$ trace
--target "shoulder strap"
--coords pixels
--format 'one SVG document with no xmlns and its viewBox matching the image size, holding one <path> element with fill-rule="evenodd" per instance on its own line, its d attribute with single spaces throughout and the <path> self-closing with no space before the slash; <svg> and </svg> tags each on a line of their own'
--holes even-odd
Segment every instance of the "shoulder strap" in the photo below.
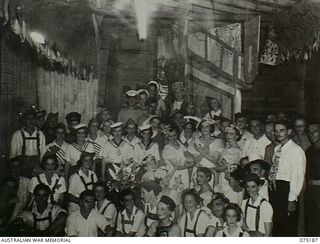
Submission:
<svg viewBox="0 0 320 244">
<path fill-rule="evenodd" d="M 249 205 L 249 200 L 248 198 L 246 203 L 244 217 L 245 224 L 247 227 L 247 213 Z"/>
<path fill-rule="evenodd" d="M 226 237 L 226 235 L 224 231 L 223 232 L 222 237 Z"/>
<path fill-rule="evenodd" d="M 78 174 L 80 178 L 81 181 L 85 187 L 85 190 L 88 190 L 88 187 L 86 182 L 85 181 L 83 177 Z"/>
<path fill-rule="evenodd" d="M 26 138 L 22 130 L 21 129 L 22 143 L 22 156 L 25 156 L 26 146 Z"/>
<path fill-rule="evenodd" d="M 51 198 L 51 202 L 53 205 L 54 201 L 54 196 L 58 183 L 60 179 L 60 178 L 61 177 L 57 178 L 55 183 L 51 191 L 50 200 Z"/>
<path fill-rule="evenodd" d="M 35 213 L 33 212 L 32 211 L 33 221 L 33 229 L 36 229 L 37 225 L 37 218 Z"/>
<path fill-rule="evenodd" d="M 187 223 L 187 212 L 185 215 L 185 220 L 184 233 L 184 237 L 186 237 Z"/>
<path fill-rule="evenodd" d="M 198 222 L 200 216 L 203 211 L 204 210 L 200 210 L 194 225 L 194 233 L 196 237 L 196 230 Z"/>
<path fill-rule="evenodd" d="M 103 216 L 106 210 L 112 203 L 113 202 L 109 202 L 104 208 L 101 213 Z"/>
<path fill-rule="evenodd" d="M 243 237 L 244 233 L 242 232 L 240 232 L 239 235 L 239 237 Z"/>
<path fill-rule="evenodd" d="M 40 149 L 40 134 L 38 128 L 37 131 L 36 136 L 37 146 L 38 156 L 42 155 L 41 154 Z"/>
<path fill-rule="evenodd" d="M 261 204 L 265 201 L 267 200 L 264 198 L 262 199 L 261 200 L 259 206 L 257 208 L 255 222 L 255 231 L 258 231 L 259 230 L 260 214 L 260 210 Z"/>
<path fill-rule="evenodd" d="M 36 177 L 39 184 L 42 184 L 43 183 L 40 178 L 40 175 L 37 175 Z"/>
</svg>

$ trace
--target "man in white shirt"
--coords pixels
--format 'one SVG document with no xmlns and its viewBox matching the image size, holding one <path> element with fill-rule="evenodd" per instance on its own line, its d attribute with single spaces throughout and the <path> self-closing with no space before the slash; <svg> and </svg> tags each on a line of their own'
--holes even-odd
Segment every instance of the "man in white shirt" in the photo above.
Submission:
<svg viewBox="0 0 320 244">
<path fill-rule="evenodd" d="M 93 191 L 89 190 L 86 190 L 80 194 L 80 204 L 81 208 L 68 216 L 66 226 L 66 234 L 70 237 L 98 237 L 98 229 L 105 233 L 107 225 L 107 221 L 105 217 L 98 212 L 95 208 L 95 196 Z"/>
<path fill-rule="evenodd" d="M 291 126 L 287 120 L 280 120 L 275 123 L 275 134 L 276 138 L 280 143 L 275 149 L 270 175 L 270 182 L 272 189 L 270 192 L 270 201 L 274 209 L 274 227 L 273 236 L 296 236 L 297 215 L 296 212 L 298 198 L 304 183 L 306 167 L 306 159 L 304 151 L 296 144 L 290 138 L 292 131 Z"/>
<path fill-rule="evenodd" d="M 21 156 L 23 163 L 21 171 L 23 176 L 30 178 L 34 175 L 33 174 L 35 169 L 39 168 L 40 160 L 40 156 L 44 153 L 46 145 L 45 138 L 44 134 L 36 127 L 36 113 L 33 109 L 29 109 L 23 112 L 22 118 L 24 126 L 21 130 L 17 130 L 13 135 L 11 140 L 11 144 L 10 159 L 17 156 Z"/>
<path fill-rule="evenodd" d="M 244 157 L 243 163 L 246 164 L 246 162 L 250 162 L 254 160 L 261 159 L 263 160 L 265 155 L 265 150 L 266 146 L 270 144 L 271 142 L 266 136 L 264 133 L 262 128 L 263 128 L 261 120 L 258 118 L 252 118 L 249 123 L 249 127 L 253 135 L 253 138 L 247 140 L 244 145 L 243 152 L 243 159 Z"/>
</svg>

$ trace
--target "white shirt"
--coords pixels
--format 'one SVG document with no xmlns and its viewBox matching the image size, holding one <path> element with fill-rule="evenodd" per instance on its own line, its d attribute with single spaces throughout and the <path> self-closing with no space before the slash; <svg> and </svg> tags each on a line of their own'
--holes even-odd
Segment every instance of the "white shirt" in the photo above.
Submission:
<svg viewBox="0 0 320 244">
<path fill-rule="evenodd" d="M 261 204 L 261 200 L 264 199 L 259 195 L 255 202 L 253 204 L 251 198 L 249 199 L 244 200 L 241 205 L 241 208 L 244 215 L 244 221 L 249 229 L 251 230 L 249 231 L 256 231 L 256 217 L 257 209 L 250 207 L 250 205 L 256 207 L 260 206 L 260 215 L 258 231 L 264 234 L 266 233 L 264 223 L 272 223 L 273 211 L 273 209 L 271 205 L 268 201 L 263 201 Z M 247 214 L 245 216 L 246 210 L 246 206 L 248 201 L 249 201 L 249 205 L 247 210 Z"/>
<path fill-rule="evenodd" d="M 19 186 L 17 194 L 17 202 L 15 206 L 12 214 L 12 218 L 14 219 L 23 212 L 23 208 L 25 207 L 27 201 L 28 191 L 30 183 L 30 179 L 20 176 L 19 182 Z"/>
<path fill-rule="evenodd" d="M 276 176 L 276 180 L 281 180 L 289 182 L 290 184 L 289 196 L 288 201 L 296 201 L 300 193 L 304 183 L 306 168 L 306 159 L 305 154 L 301 147 L 299 146 L 290 139 L 282 148 L 280 144 L 276 146 L 274 152 L 278 151 L 281 148 L 281 153 L 279 160 L 279 164 L 278 171 Z M 275 162 L 275 154 L 272 161 Z"/>
<path fill-rule="evenodd" d="M 115 140 L 110 140 L 106 142 L 101 151 L 100 156 L 101 157 L 106 161 L 115 164 L 122 164 L 123 161 L 128 161 L 131 157 L 133 160 L 134 155 L 133 148 L 126 140 L 122 140 L 119 146 L 113 141 Z"/>
<path fill-rule="evenodd" d="M 105 198 L 102 204 L 98 210 L 97 202 L 96 201 L 96 205 L 95 209 L 106 218 L 107 222 L 107 225 L 109 225 L 112 227 L 114 227 L 115 224 L 117 211 L 115 205 L 110 201 L 106 199 Z"/>
<path fill-rule="evenodd" d="M 100 214 L 97 210 L 93 209 L 92 209 L 87 219 L 84 218 L 80 212 L 80 210 L 78 210 L 73 213 L 67 218 L 66 225 L 66 233 L 68 236 L 87 237 L 97 237 L 98 235 L 98 231 L 99 227 L 102 231 L 104 231 L 106 226 L 107 226 L 107 222 L 104 216 Z"/>
<path fill-rule="evenodd" d="M 245 142 L 243 150 L 243 157 L 248 157 L 249 162 L 259 159 L 262 159 L 263 161 L 265 154 L 265 150 L 266 146 L 270 144 L 272 142 L 264 135 L 257 140 L 254 138 L 249 139 Z"/>
<path fill-rule="evenodd" d="M 259 195 L 263 198 L 265 198 L 268 202 L 269 200 L 269 194 L 268 187 L 269 189 L 269 184 L 268 180 L 264 179 L 263 178 L 264 182 L 264 183 L 261 187 L 259 191 Z"/>
<path fill-rule="evenodd" d="M 141 163 L 145 157 L 149 155 L 149 154 L 155 157 L 156 161 L 158 161 L 160 160 L 159 147 L 157 143 L 153 142 L 150 143 L 147 147 L 141 142 L 140 142 L 136 144 L 134 148 L 134 158 L 135 162 Z"/>
<path fill-rule="evenodd" d="M 212 226 L 216 228 L 219 227 L 226 226 L 226 222 L 221 222 L 221 220 L 214 215 L 212 214 L 208 217 L 210 217 L 210 226 Z"/>
<path fill-rule="evenodd" d="M 134 232 L 134 233 L 138 232 L 138 231 L 143 224 L 144 218 L 144 214 L 142 210 L 138 209 L 134 206 L 132 213 L 132 214 L 129 219 L 126 209 L 122 210 L 119 214 L 117 221 L 117 231 L 122 233 L 125 234 L 129 234 L 130 232 Z"/>
<path fill-rule="evenodd" d="M 212 110 L 205 115 L 204 119 L 206 120 L 210 120 L 210 119 L 214 120 L 214 116 L 220 116 L 222 114 L 222 110 L 220 109 L 219 109 L 216 111 Z"/>
<path fill-rule="evenodd" d="M 172 109 L 172 111 L 179 110 L 180 110 L 182 105 L 184 101 L 183 100 L 181 101 L 174 101 Z"/>
<path fill-rule="evenodd" d="M 45 152 L 46 145 L 45 141 L 45 137 L 43 133 L 40 130 L 36 129 L 35 130 L 32 135 L 31 135 L 22 128 L 21 130 L 17 130 L 13 135 L 11 141 L 11 145 L 10 158 L 11 158 L 22 155 L 23 154 L 22 150 L 23 144 L 23 140 L 22 133 L 24 134 L 25 138 L 37 138 L 37 134 L 39 137 L 39 143 L 40 155 L 38 153 L 37 140 L 35 139 L 26 139 L 25 144 L 25 156 L 40 156 Z"/>
<path fill-rule="evenodd" d="M 228 229 L 227 225 L 224 229 L 217 232 L 216 237 L 223 237 L 225 233 L 226 238 L 227 237 L 239 237 L 241 232 L 242 233 L 243 233 L 242 237 L 250 237 L 249 233 L 242 230 L 240 226 L 239 225 L 237 229 L 234 234 L 229 234 L 227 230 Z"/>
<path fill-rule="evenodd" d="M 86 141 L 85 142 L 81 148 L 75 143 L 69 144 L 69 146 L 67 148 L 65 156 L 66 159 L 70 164 L 72 166 L 76 165 L 78 161 L 80 158 L 82 152 L 96 153 L 95 152 L 92 142 Z"/>
<path fill-rule="evenodd" d="M 37 219 L 40 219 L 49 217 L 49 212 L 51 212 L 52 220 L 52 222 L 54 222 L 61 212 L 66 213 L 66 211 L 56 205 L 53 205 L 49 204 L 46 210 L 41 214 L 38 212 L 36 204 L 34 204 L 32 210 L 33 211 L 25 211 L 18 217 L 21 217 L 23 220 L 28 226 L 33 227 L 34 225 L 34 219 L 33 214 L 35 214 Z M 36 228 L 38 230 L 44 230 L 48 228 L 50 226 L 49 221 L 50 220 L 45 220 L 43 221 L 37 221 Z"/>
<path fill-rule="evenodd" d="M 41 182 L 42 183 L 46 185 L 52 190 L 55 186 L 55 191 L 53 195 L 53 198 L 55 202 L 58 202 L 59 199 L 61 194 L 65 193 L 67 191 L 64 177 L 59 177 L 58 174 L 54 173 L 51 180 L 51 184 L 49 184 L 45 175 L 45 173 L 43 173 L 36 177 L 32 177 L 30 182 L 29 189 L 29 193 L 31 193 L 33 194 L 35 187 L 41 183 L 37 180 L 39 176 Z"/>
<path fill-rule="evenodd" d="M 243 135 L 242 135 L 240 140 L 237 142 L 241 150 L 243 150 L 245 144 L 247 140 L 252 139 L 250 138 L 254 138 L 253 134 L 246 130 L 245 131 Z"/>
<path fill-rule="evenodd" d="M 85 174 L 83 172 L 80 168 L 79 171 L 71 176 L 69 180 L 69 187 L 68 192 L 76 197 L 79 197 L 80 195 L 86 188 L 80 177 L 84 177 L 83 178 L 86 184 L 91 184 L 86 187 L 90 190 L 94 189 L 93 188 L 93 183 L 97 183 L 98 179 L 94 171 L 89 170 L 89 172 L 88 176 Z M 93 182 L 92 181 L 93 178 Z"/>
<path fill-rule="evenodd" d="M 224 194 L 226 198 L 228 198 L 230 201 L 230 203 L 234 203 L 239 205 L 242 203 L 244 196 L 244 188 L 242 191 L 238 192 L 233 191 L 229 184 L 221 183 L 223 184 L 219 184 L 214 187 L 214 192 L 219 192 Z"/>
<path fill-rule="evenodd" d="M 129 140 L 126 136 L 125 138 L 129 144 L 133 147 L 135 147 L 137 143 L 139 143 L 141 141 L 140 138 L 137 137 L 137 136 L 133 136 L 135 137 L 130 141 Z"/>
<path fill-rule="evenodd" d="M 194 230 L 196 230 L 196 235 L 205 234 L 207 228 L 210 224 L 210 219 L 208 215 L 203 210 L 197 209 L 195 212 L 195 213 L 192 220 L 191 219 L 190 213 L 187 212 L 183 214 L 179 222 L 179 227 L 181 228 L 181 232 L 184 237 L 185 229 L 186 228 L 193 231 Z M 186 232 L 186 236 L 189 237 L 193 237 L 195 236 L 191 233 Z M 200 215 L 198 221 L 197 220 L 197 218 L 199 213 Z M 186 217 L 187 219 L 187 224 L 185 227 Z M 197 225 L 195 227 L 196 222 L 197 221 L 197 222 Z M 200 212 L 201 210 L 201 214 Z"/>
</svg>

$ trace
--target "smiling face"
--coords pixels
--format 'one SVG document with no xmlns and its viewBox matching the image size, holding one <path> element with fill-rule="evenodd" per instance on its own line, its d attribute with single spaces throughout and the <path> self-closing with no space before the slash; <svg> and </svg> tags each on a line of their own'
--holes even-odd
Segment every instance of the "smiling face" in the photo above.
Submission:
<svg viewBox="0 0 320 244">
<path fill-rule="evenodd" d="M 227 224 L 237 224 L 238 221 L 237 220 L 238 216 L 237 218 L 237 214 L 235 210 L 233 209 L 228 209 L 225 214 Z"/>
<path fill-rule="evenodd" d="M 78 129 L 76 133 L 77 141 L 83 141 L 86 137 L 87 136 L 86 129 L 79 129 L 79 131 Z"/>
<path fill-rule="evenodd" d="M 97 122 L 92 122 L 89 127 L 88 130 L 89 128 L 89 133 L 92 134 L 97 134 L 97 133 L 99 129 L 99 123 Z"/>
<path fill-rule="evenodd" d="M 242 130 L 246 129 L 247 125 L 247 118 L 245 117 L 239 117 L 241 118 L 237 118 L 235 122 L 236 123 L 236 127 L 237 126 Z"/>
<path fill-rule="evenodd" d="M 81 208 L 86 212 L 89 212 L 94 208 L 95 204 L 95 197 L 91 196 L 84 196 L 82 200 L 81 198 L 80 204 Z"/>
<path fill-rule="evenodd" d="M 122 200 L 121 201 L 123 205 L 126 210 L 132 210 L 134 207 L 134 196 L 130 194 L 125 196 L 124 196 Z"/>
<path fill-rule="evenodd" d="M 224 210 L 225 206 L 225 204 L 222 199 L 218 199 L 213 201 L 212 207 L 211 209 L 215 217 L 216 216 L 218 218 L 222 217 L 223 215 Z"/>
<path fill-rule="evenodd" d="M 126 127 L 126 131 L 128 135 L 135 135 L 136 131 L 136 125 L 134 124 L 128 124 Z"/>
<path fill-rule="evenodd" d="M 156 161 L 155 159 L 149 159 L 151 160 L 147 160 L 146 165 L 145 167 L 148 172 L 155 172 L 157 170 L 157 166 Z"/>
<path fill-rule="evenodd" d="M 265 134 L 269 140 L 274 141 L 275 141 L 274 125 L 273 123 L 269 123 L 265 125 Z"/>
<path fill-rule="evenodd" d="M 165 219 L 170 217 L 171 213 L 170 209 L 169 211 L 169 206 L 162 202 L 159 202 L 157 206 L 157 215 L 159 219 L 160 220 Z"/>
<path fill-rule="evenodd" d="M 193 125 L 189 123 L 185 125 L 184 129 L 184 133 L 186 138 L 191 138 L 193 134 L 194 130 Z"/>
<path fill-rule="evenodd" d="M 104 187 L 100 186 L 96 186 L 94 190 L 95 195 L 96 199 L 96 200 L 100 201 L 104 199 L 105 198 L 105 194 Z"/>
<path fill-rule="evenodd" d="M 251 197 L 256 197 L 258 195 L 260 187 L 255 181 L 249 181 L 246 183 L 246 187 L 245 187 L 247 192 L 249 196 L 249 197 L 253 198 Z"/>
<path fill-rule="evenodd" d="M 53 159 L 52 158 L 48 158 L 44 163 L 44 170 L 47 172 L 54 172 L 57 166 L 57 162 Z"/>
<path fill-rule="evenodd" d="M 34 193 L 35 197 L 35 201 L 38 207 L 42 207 L 47 206 L 49 197 L 50 196 L 49 192 L 48 192 L 45 190 L 41 189 Z"/>
<path fill-rule="evenodd" d="M 151 138 L 152 133 L 151 130 L 145 130 L 141 132 L 141 136 L 143 140 L 150 140 Z"/>
<path fill-rule="evenodd" d="M 186 212 L 191 212 L 196 210 L 197 209 L 197 205 L 198 205 L 194 196 L 190 194 L 189 194 L 185 196 L 183 200 L 183 205 L 185 209 Z"/>
<path fill-rule="evenodd" d="M 115 139 L 121 139 L 122 137 L 122 129 L 123 128 L 119 127 L 117 128 L 116 128 L 112 130 L 112 134 Z"/>
<path fill-rule="evenodd" d="M 264 177 L 265 173 L 265 171 L 261 165 L 259 164 L 252 164 L 250 167 L 250 173 L 252 173 L 257 174 L 260 178 Z"/>
<path fill-rule="evenodd" d="M 168 136 L 168 138 L 170 143 L 175 143 L 177 140 L 177 132 L 174 130 L 170 132 Z"/>
<path fill-rule="evenodd" d="M 196 180 L 197 180 L 197 184 L 201 186 L 207 183 L 208 183 L 208 179 L 204 173 L 200 171 L 197 171 L 197 175 Z"/>
<path fill-rule="evenodd" d="M 235 142 L 237 139 L 238 135 L 235 129 L 232 129 L 230 128 L 225 131 L 225 135 L 226 141 L 230 143 L 231 142 Z"/>
<path fill-rule="evenodd" d="M 258 120 L 251 120 L 249 125 L 251 133 L 256 137 L 261 135 L 262 133 L 262 125 L 260 121 Z"/>
<path fill-rule="evenodd" d="M 320 126 L 316 124 L 314 125 L 310 125 L 308 129 L 308 133 L 310 140 L 313 144 L 316 143 L 320 142 Z"/>
</svg>

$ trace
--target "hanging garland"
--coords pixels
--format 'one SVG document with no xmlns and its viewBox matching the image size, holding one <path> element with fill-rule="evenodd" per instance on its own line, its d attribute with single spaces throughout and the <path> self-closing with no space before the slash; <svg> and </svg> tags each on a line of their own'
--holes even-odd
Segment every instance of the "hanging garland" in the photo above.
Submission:
<svg viewBox="0 0 320 244">
<path fill-rule="evenodd" d="M 75 60 L 62 56 L 62 55 L 56 43 L 51 44 L 47 40 L 42 44 L 35 41 L 31 38 L 27 25 L 23 19 L 23 10 L 21 6 L 16 7 L 15 13 L 11 13 L 8 9 L 10 5 L 4 5 L 0 12 L 0 22 L 3 26 L 3 31 L 7 45 L 12 49 L 29 57 L 40 66 L 48 70 L 55 71 L 69 75 L 81 80 L 85 80 L 89 81 L 95 79 L 93 64 L 89 66 L 81 65 L 76 65 Z"/>
</svg>

